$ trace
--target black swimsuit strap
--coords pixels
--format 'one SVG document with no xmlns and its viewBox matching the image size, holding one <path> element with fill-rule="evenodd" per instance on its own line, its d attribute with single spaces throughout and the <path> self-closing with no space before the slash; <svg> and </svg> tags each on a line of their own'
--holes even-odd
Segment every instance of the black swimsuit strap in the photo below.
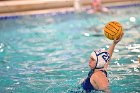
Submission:
<svg viewBox="0 0 140 93">
<path fill-rule="evenodd" d="M 89 79 L 94 72 L 94 69 L 91 69 L 88 74 L 88 77 Z"/>
</svg>

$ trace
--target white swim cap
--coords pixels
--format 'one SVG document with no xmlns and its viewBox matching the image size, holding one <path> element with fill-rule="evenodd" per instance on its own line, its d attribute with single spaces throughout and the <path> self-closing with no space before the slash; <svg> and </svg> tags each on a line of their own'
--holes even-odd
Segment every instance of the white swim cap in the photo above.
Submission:
<svg viewBox="0 0 140 93">
<path fill-rule="evenodd" d="M 110 58 L 110 57 L 109 53 L 107 51 L 103 50 L 99 49 L 101 50 L 95 50 L 91 53 L 91 57 L 95 59 L 96 61 L 96 65 L 97 63 L 96 68 L 103 68 L 107 61 L 108 62 Z"/>
</svg>

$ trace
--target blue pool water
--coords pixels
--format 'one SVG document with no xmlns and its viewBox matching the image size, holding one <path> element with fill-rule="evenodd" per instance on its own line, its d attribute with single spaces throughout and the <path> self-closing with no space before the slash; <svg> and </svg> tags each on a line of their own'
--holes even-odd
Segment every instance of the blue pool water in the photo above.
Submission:
<svg viewBox="0 0 140 93">
<path fill-rule="evenodd" d="M 88 70 L 89 72 L 88 62 L 90 54 L 94 49 L 101 48 L 107 48 L 112 42 L 104 37 L 102 29 L 105 24 L 110 21 L 115 20 L 121 22 L 124 27 L 125 31 L 125 35 L 123 39 L 117 46 L 110 64 L 109 70 L 108 72 L 110 84 L 110 89 L 111 93 L 140 93 L 140 63 L 138 63 L 138 57 L 140 57 L 140 11 L 139 13 L 140 6 L 128 6 L 130 7 L 113 8 L 110 10 L 114 13 L 106 14 L 87 14 L 85 13 L 77 14 L 73 12 L 57 13 L 45 14 L 25 16 L 5 17 L 0 19 L 0 93 L 80 93 L 83 91 L 80 87 L 80 81 L 87 76 Z"/>
</svg>

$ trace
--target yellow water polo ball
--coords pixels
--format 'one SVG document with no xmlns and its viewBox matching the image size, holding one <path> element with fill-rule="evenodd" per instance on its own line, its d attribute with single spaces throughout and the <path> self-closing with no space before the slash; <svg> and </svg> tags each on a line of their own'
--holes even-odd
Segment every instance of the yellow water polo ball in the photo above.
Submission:
<svg viewBox="0 0 140 93">
<path fill-rule="evenodd" d="M 118 39 L 122 33 L 123 32 L 123 28 L 121 24 L 120 23 L 115 21 L 110 21 L 112 22 L 107 23 L 104 28 L 104 33 L 107 38 L 111 40 L 114 40 L 115 38 Z"/>
</svg>

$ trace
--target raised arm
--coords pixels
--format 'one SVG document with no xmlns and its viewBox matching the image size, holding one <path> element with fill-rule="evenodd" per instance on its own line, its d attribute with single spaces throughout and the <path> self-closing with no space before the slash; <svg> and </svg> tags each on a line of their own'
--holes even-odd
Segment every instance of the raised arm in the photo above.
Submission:
<svg viewBox="0 0 140 93">
<path fill-rule="evenodd" d="M 108 52 L 110 55 L 110 60 L 114 51 L 115 47 L 120 40 L 121 42 L 122 36 L 123 38 L 124 33 L 122 33 L 119 38 L 119 39 L 116 40 L 115 38 L 112 44 L 111 44 L 108 50 Z"/>
<path fill-rule="evenodd" d="M 110 53 L 110 58 L 109 62 L 108 61 L 104 67 L 105 70 L 107 70 L 108 66 L 112 56 L 114 51 L 115 47 L 120 40 L 121 42 L 122 36 L 123 38 L 124 33 L 122 33 L 119 38 L 119 39 L 116 40 L 115 38 L 112 44 L 111 44 L 108 50 L 109 55 Z"/>
</svg>

